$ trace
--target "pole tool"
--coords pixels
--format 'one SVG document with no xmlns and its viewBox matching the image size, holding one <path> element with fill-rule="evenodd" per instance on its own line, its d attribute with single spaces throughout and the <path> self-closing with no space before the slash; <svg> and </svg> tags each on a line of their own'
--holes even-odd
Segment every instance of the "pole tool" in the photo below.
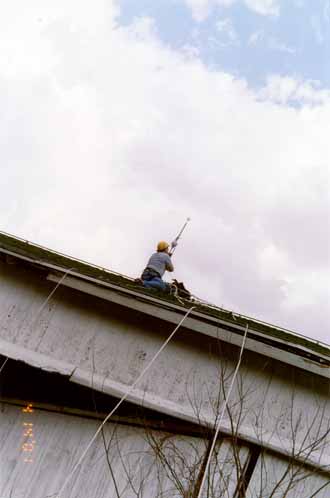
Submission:
<svg viewBox="0 0 330 498">
<path fill-rule="evenodd" d="M 186 227 L 189 222 L 190 222 L 191 218 L 188 217 L 186 220 L 186 221 L 178 234 L 174 240 L 172 241 L 171 246 L 170 254 L 171 256 L 174 252 L 178 244 L 179 239 L 181 238 L 182 234 Z"/>
</svg>

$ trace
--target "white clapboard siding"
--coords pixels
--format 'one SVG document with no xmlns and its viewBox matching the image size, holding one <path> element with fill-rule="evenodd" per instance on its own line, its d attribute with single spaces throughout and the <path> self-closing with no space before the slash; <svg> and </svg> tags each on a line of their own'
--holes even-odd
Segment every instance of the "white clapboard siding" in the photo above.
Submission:
<svg viewBox="0 0 330 498">
<path fill-rule="evenodd" d="M 316 498 L 329 498 L 330 494 L 330 478 L 309 471 L 304 468 L 295 466 L 290 466 L 288 461 L 277 457 L 269 455 L 263 456 L 261 455 L 258 461 L 251 479 L 246 498 L 311 498 L 312 496 Z"/>
<path fill-rule="evenodd" d="M 87 445 L 99 425 L 98 421 L 76 416 L 72 416 L 34 409 L 31 413 L 23 412 L 23 408 L 3 404 L 0 419 L 0 498 L 43 498 L 55 496 Z M 121 498 L 182 498 L 182 490 L 187 490 L 190 482 L 196 480 L 207 443 L 201 438 L 173 435 L 161 432 L 150 432 L 143 428 L 137 428 L 116 424 L 106 424 L 105 435 L 109 458 Z M 81 467 L 76 471 L 65 490 L 60 498 L 113 498 L 117 497 L 106 459 L 104 444 L 100 435 L 86 456 Z M 213 498 L 227 497 L 231 498 L 237 484 L 233 461 L 233 451 L 229 442 L 223 441 L 218 447 L 211 468 L 210 474 L 213 484 Z M 163 463 L 155 457 L 154 448 L 158 444 L 164 456 Z M 239 454 L 243 465 L 248 453 L 248 449 L 241 449 Z M 24 451 L 24 444 L 30 444 L 31 452 Z M 170 462 L 168 467 L 164 461 Z"/>
</svg>

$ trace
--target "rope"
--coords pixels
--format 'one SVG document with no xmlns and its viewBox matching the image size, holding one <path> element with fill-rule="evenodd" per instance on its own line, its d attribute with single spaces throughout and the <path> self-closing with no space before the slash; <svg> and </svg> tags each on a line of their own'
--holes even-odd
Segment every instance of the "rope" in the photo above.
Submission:
<svg viewBox="0 0 330 498">
<path fill-rule="evenodd" d="M 55 494 L 55 498 L 59 498 L 69 482 L 71 478 L 75 472 L 81 464 L 84 458 L 91 447 L 104 426 L 111 417 L 132 391 L 144 375 L 150 368 L 167 345 L 185 320 L 191 312 L 196 306 L 192 306 L 186 313 L 179 323 L 163 344 L 153 357 L 150 362 L 142 371 L 135 381 L 131 385 L 126 392 L 115 406 L 109 413 L 103 421 L 97 430 L 87 446 L 80 457 L 78 461 L 71 471 L 68 475 L 59 491 Z"/>
<path fill-rule="evenodd" d="M 57 289 L 62 283 L 67 276 L 71 271 L 74 268 L 71 268 L 67 270 L 59 281 L 39 309 L 36 314 L 36 315 L 33 322 L 32 320 L 30 327 L 32 327 L 33 326 L 36 320 L 53 295 L 56 291 Z"/>
<path fill-rule="evenodd" d="M 71 271 L 74 268 L 71 268 L 67 270 L 59 281 L 54 288 L 45 301 L 38 310 L 34 319 L 31 323 L 30 328 L 31 329 L 33 325 L 35 325 L 36 322 L 39 316 L 47 304 L 58 288 L 63 282 L 67 276 Z M 43 336 L 41 336 L 37 346 L 38 349 L 43 339 Z"/>
<path fill-rule="evenodd" d="M 73 268 L 71 268 L 67 270 L 59 281 L 38 310 L 35 315 L 32 319 L 30 325 L 29 324 L 29 329 L 33 328 L 32 327 L 36 322 L 39 316 L 49 301 L 56 291 L 59 286 L 61 285 L 68 274 L 72 269 Z M 1 366 L 0 371 L 0 375 L 6 364 L 10 357 L 6 357 L 6 358 Z M 24 319 L 23 324 L 26 323 Z"/>
<path fill-rule="evenodd" d="M 230 310 L 227 310 L 222 307 L 217 306 L 214 304 L 195 295 L 191 293 L 191 297 L 193 298 L 195 302 L 198 302 L 198 304 L 205 305 L 217 311 L 220 311 L 227 314 L 231 315 L 234 320 L 237 320 L 237 317 L 246 318 L 248 318 L 241 315 L 239 315 Z"/>
<path fill-rule="evenodd" d="M 171 291 L 171 295 L 172 295 L 179 301 L 181 305 L 185 306 L 185 304 L 183 300 L 179 297 L 178 292 L 178 288 L 174 283 L 170 284 Z"/>
<path fill-rule="evenodd" d="M 204 472 L 203 477 L 197 498 L 201 498 L 203 489 L 208 471 L 211 460 L 212 455 L 218 436 L 222 422 L 224 413 L 228 403 L 234 383 L 241 364 L 242 356 L 245 345 L 248 329 L 248 324 L 246 327 L 240 352 L 239 358 L 228 392 L 228 396 L 225 395 L 225 400 L 220 416 L 210 450 L 208 458 Z"/>
<path fill-rule="evenodd" d="M 1 366 L 0 371 L 0 375 L 2 371 L 6 364 L 9 359 L 7 356 Z"/>
</svg>

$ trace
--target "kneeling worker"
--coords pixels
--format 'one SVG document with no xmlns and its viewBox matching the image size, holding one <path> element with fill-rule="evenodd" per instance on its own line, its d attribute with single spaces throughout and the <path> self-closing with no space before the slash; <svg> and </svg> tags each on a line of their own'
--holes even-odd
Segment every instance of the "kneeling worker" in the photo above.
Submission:
<svg viewBox="0 0 330 498">
<path fill-rule="evenodd" d="M 160 241 L 157 246 L 157 251 L 150 258 L 145 269 L 142 274 L 141 279 L 144 287 L 148 288 L 152 288 L 159 289 L 165 291 L 170 291 L 170 285 L 162 280 L 165 271 L 173 272 L 174 268 L 171 259 L 170 245 L 164 241 Z M 175 240 L 172 244 L 172 249 L 178 244 Z"/>
</svg>

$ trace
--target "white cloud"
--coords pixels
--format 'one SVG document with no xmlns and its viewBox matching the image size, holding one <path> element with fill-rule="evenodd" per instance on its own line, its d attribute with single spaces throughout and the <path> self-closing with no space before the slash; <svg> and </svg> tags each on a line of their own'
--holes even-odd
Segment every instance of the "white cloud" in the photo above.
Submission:
<svg viewBox="0 0 330 498">
<path fill-rule="evenodd" d="M 319 89 L 319 82 L 315 81 L 304 81 L 290 77 L 285 77 L 277 75 L 273 75 L 268 77 L 266 86 L 260 92 L 261 97 L 267 100 L 271 100 L 274 102 L 282 104 L 286 104 L 290 102 L 294 102 L 299 104 L 316 105 L 328 104 L 330 99 L 330 89 Z"/>
<path fill-rule="evenodd" d="M 195 58 L 199 57 L 200 53 L 200 49 L 196 46 L 191 44 L 186 44 L 182 46 L 182 50 L 185 55 L 189 58 Z"/>
<path fill-rule="evenodd" d="M 191 9 L 192 16 L 195 21 L 200 22 L 201 22 L 208 18 L 209 15 L 211 11 L 215 4 L 215 0 L 184 0 L 185 4 Z"/>
<path fill-rule="evenodd" d="M 297 53 L 297 49 L 293 47 L 288 45 L 274 37 L 266 37 L 265 30 L 261 29 L 254 32 L 249 36 L 248 41 L 248 46 L 255 46 L 263 42 L 263 45 L 266 45 L 269 49 L 286 53 L 293 55 Z"/>
<path fill-rule="evenodd" d="M 296 48 L 292 47 L 273 37 L 270 37 L 268 41 L 269 48 L 273 50 L 286 53 L 292 55 L 296 54 L 297 51 Z"/>
<path fill-rule="evenodd" d="M 239 0 L 183 0 L 186 5 L 191 9 L 193 19 L 198 22 L 202 22 L 206 20 L 216 6 L 219 6 L 228 8 Z M 247 8 L 260 15 L 269 16 L 278 16 L 280 12 L 279 0 L 241 0 L 241 1 Z"/>
<path fill-rule="evenodd" d="M 250 46 L 254 46 L 256 45 L 263 40 L 265 35 L 264 30 L 261 29 L 254 32 L 249 36 L 248 41 L 248 45 Z"/>
<path fill-rule="evenodd" d="M 248 88 L 245 82 L 225 73 L 207 68 L 193 55 L 172 50 L 162 44 L 150 19 L 141 19 L 124 28 L 118 25 L 116 10 L 109 1 L 96 0 L 91 11 L 80 12 L 76 17 L 72 4 L 32 0 L 19 21 L 15 14 L 21 6 L 20 0 L 13 0 L 0 20 L 4 46 L 11 48 L 10 57 L 0 58 L 0 132 L 2 152 L 2 194 L 0 200 L 0 228 L 132 276 L 138 275 L 157 239 L 174 237 L 186 215 L 193 218 L 175 255 L 176 277 L 183 280 L 195 294 L 242 313 L 250 314 L 325 340 L 330 311 L 327 306 L 330 252 L 328 231 L 329 193 L 329 147 L 330 95 L 314 83 L 272 78 L 261 95 Z M 289 105 L 292 99 L 300 99 L 300 110 Z"/>
<path fill-rule="evenodd" d="M 261 15 L 274 16 L 278 16 L 280 12 L 279 0 L 244 0 L 248 8 L 249 8 L 257 13 Z"/>
<path fill-rule="evenodd" d="M 183 0 L 187 6 L 191 9 L 192 14 L 194 21 L 201 22 L 208 18 L 213 8 L 217 6 L 225 7 L 229 7 L 234 4 L 237 0 Z"/>
<path fill-rule="evenodd" d="M 221 19 L 216 22 L 216 26 L 217 30 L 221 37 L 221 39 L 220 37 L 221 42 L 224 46 L 237 45 L 239 44 L 239 38 L 237 33 L 232 22 L 230 18 L 224 18 L 226 19 Z"/>
<path fill-rule="evenodd" d="M 229 7 L 235 3 L 237 1 L 235 0 L 216 0 L 216 3 L 221 6 L 225 7 Z"/>
<path fill-rule="evenodd" d="M 156 24 L 154 19 L 150 17 L 145 16 L 141 17 L 134 18 L 131 24 L 130 28 L 137 40 L 143 41 L 147 41 L 149 39 L 154 40 L 157 35 L 157 31 Z"/>
</svg>

